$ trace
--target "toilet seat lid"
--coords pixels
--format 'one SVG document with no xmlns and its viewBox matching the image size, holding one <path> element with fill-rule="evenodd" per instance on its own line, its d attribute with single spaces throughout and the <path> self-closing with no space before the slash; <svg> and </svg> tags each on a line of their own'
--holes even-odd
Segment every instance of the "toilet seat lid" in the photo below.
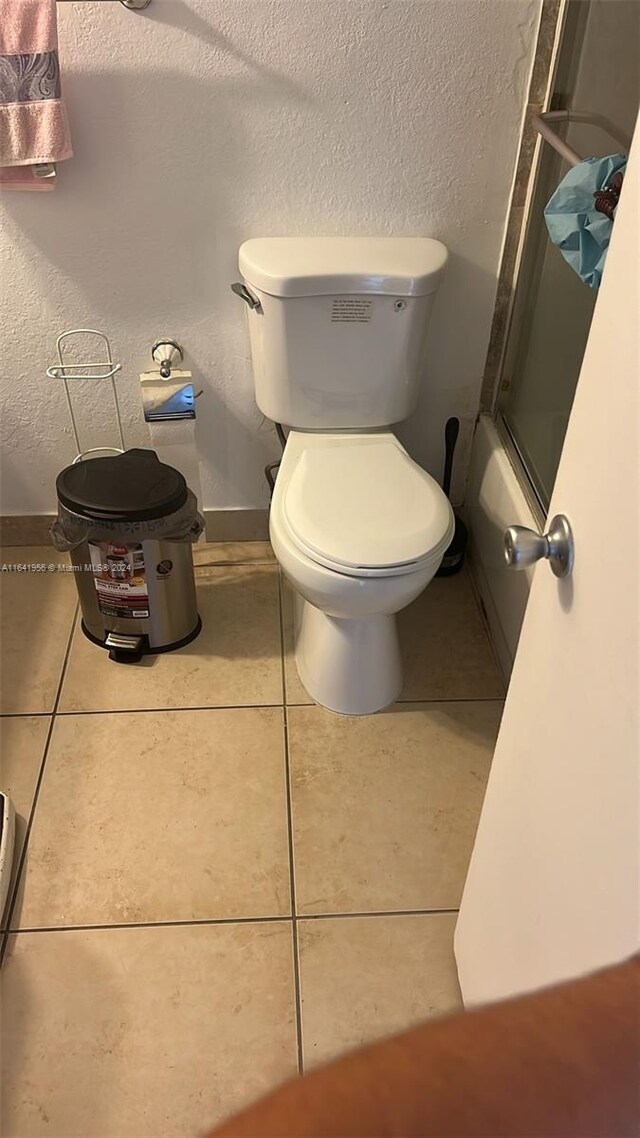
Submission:
<svg viewBox="0 0 640 1138">
<path fill-rule="evenodd" d="M 450 542 L 453 530 L 453 515 L 448 500 L 436 482 L 410 458 L 394 439 L 363 444 L 345 443 L 324 447 L 311 447 L 303 452 L 283 496 L 283 511 L 291 533 L 312 559 L 347 573 L 359 570 L 388 570 L 411 565 L 444 550 Z"/>
</svg>

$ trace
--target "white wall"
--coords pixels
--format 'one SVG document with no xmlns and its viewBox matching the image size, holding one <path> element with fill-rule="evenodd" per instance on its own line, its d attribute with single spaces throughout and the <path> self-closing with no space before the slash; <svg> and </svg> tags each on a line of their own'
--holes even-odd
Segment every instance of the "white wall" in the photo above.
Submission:
<svg viewBox="0 0 640 1138">
<path fill-rule="evenodd" d="M 2 206 L 2 342 L 0 364 L 4 379 L 2 513 L 53 511 L 55 474 L 74 454 L 61 386 L 43 377 L 59 330 L 76 325 L 105 328 L 124 367 L 119 383 L 130 443 L 145 440 L 137 386 L 139 372 L 149 366 L 149 346 L 161 332 L 181 339 L 203 394 L 197 431 L 206 508 L 257 507 L 267 504 L 261 466 L 278 452 L 273 432 L 254 407 L 243 306 L 228 290 L 236 275 L 236 249 L 248 236 L 286 234 L 425 234 L 440 237 L 452 251 L 451 269 L 434 308 L 429 341 L 428 385 L 419 411 L 402 433 L 414 456 L 440 476 L 444 420 L 454 412 L 464 419 L 457 482 L 459 496 L 479 391 L 494 299 L 496 274 L 540 0 L 156 0 L 143 15 L 115 3 L 86 0 L 58 5 L 64 85 L 77 157 L 62 166 L 55 194 L 6 194 Z M 97 409 L 85 444 L 110 441 L 106 414 Z"/>
</svg>

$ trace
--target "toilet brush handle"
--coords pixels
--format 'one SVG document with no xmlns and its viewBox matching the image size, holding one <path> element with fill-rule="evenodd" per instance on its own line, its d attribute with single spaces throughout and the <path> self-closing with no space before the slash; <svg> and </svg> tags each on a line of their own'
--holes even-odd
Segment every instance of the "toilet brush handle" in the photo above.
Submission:
<svg viewBox="0 0 640 1138">
<path fill-rule="evenodd" d="M 447 497 L 450 497 L 450 492 L 453 462 L 455 448 L 459 432 L 459 419 L 455 417 L 448 418 L 445 428 L 445 460 L 443 482 L 443 490 Z"/>
</svg>

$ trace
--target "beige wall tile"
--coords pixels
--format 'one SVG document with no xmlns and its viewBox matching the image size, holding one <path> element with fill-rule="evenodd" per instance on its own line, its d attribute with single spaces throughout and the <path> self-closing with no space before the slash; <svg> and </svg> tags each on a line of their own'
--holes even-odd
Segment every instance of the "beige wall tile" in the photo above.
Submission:
<svg viewBox="0 0 640 1138">
<path fill-rule="evenodd" d="M 231 509 L 227 510 L 204 510 L 207 539 L 212 542 L 238 542 L 267 541 L 269 534 L 269 509 Z"/>
<path fill-rule="evenodd" d="M 300 960 L 304 1062 L 306 1069 L 327 1061 L 346 1051 L 399 1032 L 430 1018 L 458 1010 L 462 1007 L 453 952 L 453 935 L 456 917 L 447 913 L 384 917 L 368 917 L 303 921 L 298 926 Z"/>
<path fill-rule="evenodd" d="M 286 915 L 290 912 L 288 851 L 282 713 L 280 709 L 242 709 L 181 713 L 68 716 L 56 720 L 31 834 L 21 896 L 12 920 L 15 928 Z"/>
<path fill-rule="evenodd" d="M 2 972 L 3 1034 L 2 1132 L 5 1138 L 187 1138 L 201 1133 L 296 1072 L 296 1045 L 290 925 L 279 923 L 21 934 L 14 937 Z"/>
<path fill-rule="evenodd" d="M 554 43 L 556 37 L 558 20 L 562 14 L 562 0 L 542 0 L 542 8 L 529 91 L 529 101 L 534 102 L 543 102 L 549 82 L 549 73 L 552 60 Z"/>
<path fill-rule="evenodd" d="M 289 733 L 297 903 L 299 914 L 392 910 L 456 908 L 459 904 L 498 730 L 502 704 L 498 701 L 397 705 L 392 711 L 358 719 L 335 716 L 315 706 L 289 709 Z"/>
<path fill-rule="evenodd" d="M 50 720 L 49 716 L 25 717 L 0 717 L 0 789 L 9 796 L 14 807 L 16 824 L 13 868 L 8 896 L 9 905 L 11 896 L 44 751 Z M 0 913 L 0 927 L 4 927 L 9 913 Z"/>
<path fill-rule="evenodd" d="M 106 652 L 86 639 L 80 629 L 76 630 L 60 704 L 61 711 L 197 707 L 277 704 L 282 702 L 282 690 L 277 569 L 269 565 L 201 567 L 196 571 L 199 610 L 204 629 L 192 643 L 176 651 L 144 658 L 138 665 L 120 665 L 110 661 Z"/>
<path fill-rule="evenodd" d="M 269 541 L 218 541 L 216 542 L 200 542 L 193 546 L 193 559 L 196 566 L 208 566 L 236 564 L 275 563 L 275 556 Z"/>
<path fill-rule="evenodd" d="M 52 514 L 43 514 L 39 515 L 0 515 L 0 543 L 3 547 L 20 546 L 46 546 L 49 541 L 49 532 L 56 515 Z"/>
<path fill-rule="evenodd" d="M 73 575 L 57 568 L 66 564 L 69 559 L 47 547 L 14 547 L 0 551 L 0 563 L 5 564 L 39 564 L 56 566 L 53 571 L 35 572 L 1 572 L 0 577 L 0 710 L 4 713 L 43 713 L 53 709 L 77 601 L 77 595 Z"/>
</svg>

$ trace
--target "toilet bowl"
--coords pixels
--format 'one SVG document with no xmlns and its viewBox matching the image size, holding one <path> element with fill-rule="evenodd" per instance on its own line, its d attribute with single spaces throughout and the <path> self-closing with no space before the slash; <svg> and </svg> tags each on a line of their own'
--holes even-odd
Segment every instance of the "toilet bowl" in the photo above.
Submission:
<svg viewBox="0 0 640 1138">
<path fill-rule="evenodd" d="M 447 248 L 430 237 L 309 237 L 251 238 L 240 247 L 238 264 L 243 279 L 231 287 L 246 306 L 256 401 L 263 415 L 290 428 L 272 499 L 270 534 L 274 551 L 296 594 L 296 661 L 300 678 L 312 698 L 332 711 L 349 715 L 367 715 L 392 703 L 400 693 L 403 677 L 394 615 L 422 592 L 434 575 L 455 530 L 451 506 L 437 483 L 410 458 L 390 429 L 415 411 L 428 359 L 425 336 L 432 307 L 447 261 Z"/>
<path fill-rule="evenodd" d="M 274 490 L 270 516 L 270 537 L 276 557 L 295 591 L 295 657 L 300 679 L 312 698 L 329 710 L 346 715 L 365 715 L 379 710 L 396 700 L 403 684 L 395 615 L 421 593 L 437 571 L 455 529 L 452 510 L 439 485 L 416 464 L 390 431 L 352 432 L 290 431 Z"/>
</svg>

